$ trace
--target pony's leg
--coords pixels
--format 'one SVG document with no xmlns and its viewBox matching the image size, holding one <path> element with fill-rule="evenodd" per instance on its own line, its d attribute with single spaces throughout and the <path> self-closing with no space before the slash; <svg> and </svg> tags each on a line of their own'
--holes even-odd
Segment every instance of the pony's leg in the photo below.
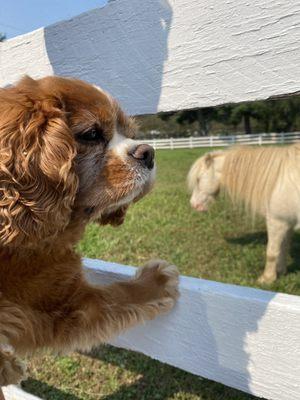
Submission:
<svg viewBox="0 0 300 400">
<path fill-rule="evenodd" d="M 287 257 L 290 250 L 291 244 L 291 240 L 293 232 L 293 230 L 291 227 L 287 232 L 282 245 L 282 250 L 281 257 L 277 266 L 277 276 L 283 275 L 287 273 Z"/>
<path fill-rule="evenodd" d="M 286 262 L 287 254 L 289 249 L 289 245 L 292 233 L 292 226 L 286 222 L 281 220 L 275 219 L 267 216 L 267 222 L 268 240 L 266 258 L 266 263 L 264 271 L 258 281 L 260 283 L 269 284 L 273 282 L 277 279 L 278 275 L 282 274 L 286 272 Z"/>
</svg>

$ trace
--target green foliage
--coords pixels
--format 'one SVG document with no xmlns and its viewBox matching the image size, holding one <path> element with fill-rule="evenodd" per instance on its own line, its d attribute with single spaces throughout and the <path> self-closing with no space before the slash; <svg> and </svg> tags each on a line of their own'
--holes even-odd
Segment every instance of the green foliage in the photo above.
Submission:
<svg viewBox="0 0 300 400">
<path fill-rule="evenodd" d="M 242 121 L 244 121 L 245 134 L 251 133 L 251 120 L 256 120 L 261 127 L 263 132 L 288 132 L 297 129 L 298 125 L 297 123 L 300 115 L 300 97 L 293 97 L 281 100 L 264 101 L 248 103 L 243 103 L 233 106 L 229 119 L 232 124 L 237 125 Z"/>
<path fill-rule="evenodd" d="M 218 119 L 218 109 L 211 107 L 202 108 L 193 110 L 187 110 L 183 111 L 178 115 L 177 120 L 179 124 L 181 124 L 186 121 L 190 123 L 197 122 L 198 124 L 198 131 L 201 136 L 207 135 L 210 129 L 210 125 L 212 121 Z"/>
<path fill-rule="evenodd" d="M 0 32 L 0 42 L 2 42 L 6 40 L 6 35 L 4 33 Z"/>
<path fill-rule="evenodd" d="M 236 132 L 242 130 L 247 134 L 254 132 L 287 132 L 300 130 L 300 96 L 295 96 L 284 99 L 249 102 L 234 104 L 229 104 L 217 107 L 206 107 L 198 109 L 186 110 L 175 112 L 161 113 L 156 116 L 140 117 L 141 129 L 144 133 L 144 137 L 151 137 L 146 133 L 155 128 L 158 137 L 182 136 L 218 134 L 219 133 L 223 134 L 227 132 L 231 134 Z"/>
</svg>

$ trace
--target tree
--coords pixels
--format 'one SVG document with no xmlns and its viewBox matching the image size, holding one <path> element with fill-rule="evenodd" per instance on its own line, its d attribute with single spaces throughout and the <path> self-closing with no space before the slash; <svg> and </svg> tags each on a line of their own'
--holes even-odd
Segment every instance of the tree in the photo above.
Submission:
<svg viewBox="0 0 300 400">
<path fill-rule="evenodd" d="M 299 118 L 300 112 L 300 99 L 299 95 L 294 97 L 290 97 L 285 99 L 277 100 L 270 101 L 270 108 L 272 115 L 271 123 L 271 127 L 272 131 L 277 132 L 288 132 L 292 131 L 297 128 L 297 123 Z"/>
<path fill-rule="evenodd" d="M 300 130 L 300 96 L 293 96 L 282 99 L 248 102 L 237 104 L 230 104 L 217 107 L 205 107 L 200 109 L 186 110 L 175 112 L 164 113 L 159 115 L 159 120 L 168 121 L 164 128 L 167 133 L 169 129 L 168 125 L 172 123 L 172 130 L 175 131 L 176 123 L 183 128 L 177 130 L 180 135 L 191 135 L 190 125 L 196 123 L 198 127 L 197 130 L 200 135 L 208 135 L 212 131 L 216 133 L 227 131 L 231 132 L 243 125 L 245 134 L 249 134 L 253 132 L 287 132 L 295 130 Z M 195 124 L 192 129 L 195 130 Z"/>
<path fill-rule="evenodd" d="M 197 122 L 198 126 L 198 131 L 201 136 L 207 136 L 209 132 L 211 125 L 211 123 L 216 116 L 216 109 L 212 107 L 204 107 L 206 108 L 202 108 L 193 110 L 187 110 L 180 112 L 177 118 L 176 117 L 178 124 L 182 124 L 186 122 L 190 123 Z"/>
<path fill-rule="evenodd" d="M 6 40 L 6 35 L 5 34 L 0 32 L 0 42 L 2 42 Z"/>
<path fill-rule="evenodd" d="M 213 121 L 218 122 L 226 126 L 230 123 L 230 119 L 234 106 L 230 104 L 217 107 L 206 107 L 198 109 L 192 110 L 187 110 L 180 112 L 177 118 L 178 123 L 181 124 L 186 122 L 190 123 L 197 122 L 198 126 L 198 131 L 201 136 L 205 136 L 209 134 Z"/>
<path fill-rule="evenodd" d="M 251 103 L 244 103 L 234 106 L 230 117 L 230 119 L 231 123 L 236 126 L 243 121 L 244 126 L 245 134 L 252 134 L 251 117 L 255 117 L 255 109 Z"/>
<path fill-rule="evenodd" d="M 215 121 L 225 122 L 228 112 L 230 106 L 218 107 L 220 108 L 212 107 L 205 107 L 197 109 L 189 110 L 184 110 L 176 113 L 172 112 L 161 114 L 160 117 L 163 120 L 167 120 L 174 115 L 176 115 L 176 122 L 181 125 L 188 123 L 188 124 L 192 124 L 196 122 L 198 127 L 198 131 L 201 136 L 205 136 L 209 134 L 211 127 L 212 122 Z"/>
</svg>

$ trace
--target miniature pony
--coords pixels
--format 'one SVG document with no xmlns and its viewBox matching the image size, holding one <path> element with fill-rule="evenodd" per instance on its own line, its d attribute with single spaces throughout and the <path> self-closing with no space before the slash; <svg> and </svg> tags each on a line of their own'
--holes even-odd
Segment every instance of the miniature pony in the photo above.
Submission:
<svg viewBox="0 0 300 400">
<path fill-rule="evenodd" d="M 201 212 L 206 211 L 221 190 L 227 192 L 234 203 L 241 201 L 252 215 L 259 214 L 265 217 L 268 231 L 268 239 L 265 269 L 258 281 L 262 283 L 269 284 L 275 281 L 279 275 L 286 273 L 286 259 L 293 230 L 299 228 L 300 218 L 300 144 L 281 147 L 266 147 L 258 148 L 245 146 L 232 148 L 224 151 L 214 151 L 206 154 L 195 162 L 188 173 L 188 184 L 192 194 L 190 202 L 192 207 Z"/>
</svg>

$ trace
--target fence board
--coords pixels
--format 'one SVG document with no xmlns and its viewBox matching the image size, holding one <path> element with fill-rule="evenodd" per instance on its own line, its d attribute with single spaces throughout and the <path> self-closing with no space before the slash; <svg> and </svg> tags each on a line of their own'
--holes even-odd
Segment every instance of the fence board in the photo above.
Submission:
<svg viewBox="0 0 300 400">
<path fill-rule="evenodd" d="M 300 87 L 300 33 L 299 24 L 300 4 L 298 0 L 238 0 L 154 0 L 150 1 L 130 0 L 114 0 L 103 8 L 90 11 L 73 18 L 7 41 L 0 44 L 0 84 L 4 85 L 13 82 L 26 73 L 36 77 L 52 74 L 78 77 L 104 87 L 120 100 L 126 110 L 132 114 L 142 114 L 163 111 L 216 105 L 231 102 L 262 99 L 277 95 L 299 91 Z"/>
<path fill-rule="evenodd" d="M 181 295 L 178 305 L 169 315 L 161 317 L 129 331 L 114 341 L 113 345 L 141 352 L 153 358 L 201 376 L 267 399 L 282 400 L 300 400 L 300 297 L 225 284 L 187 277 L 181 277 L 180 285 Z M 134 268 L 101 261 L 85 259 L 87 277 L 91 282 L 101 284 L 130 277 L 136 272 Z"/>
</svg>

